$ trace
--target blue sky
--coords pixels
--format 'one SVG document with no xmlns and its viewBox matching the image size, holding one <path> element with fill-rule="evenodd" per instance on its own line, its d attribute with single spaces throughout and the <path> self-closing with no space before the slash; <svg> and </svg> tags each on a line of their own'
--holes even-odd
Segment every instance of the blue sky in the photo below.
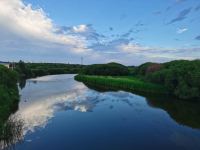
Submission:
<svg viewBox="0 0 200 150">
<path fill-rule="evenodd" d="M 0 59 L 5 60 L 17 60 L 21 59 L 28 61 L 63 62 L 80 63 L 80 57 L 84 57 L 85 64 L 98 63 L 104 63 L 114 61 L 129 65 L 137 65 L 148 61 L 163 62 L 178 59 L 196 59 L 200 58 L 200 0 L 107 0 L 52 0 L 3 0 L 0 3 L 0 31 L 3 33 L 0 38 L 0 51 L 2 55 Z M 8 25 L 13 21 L 13 25 Z"/>
</svg>

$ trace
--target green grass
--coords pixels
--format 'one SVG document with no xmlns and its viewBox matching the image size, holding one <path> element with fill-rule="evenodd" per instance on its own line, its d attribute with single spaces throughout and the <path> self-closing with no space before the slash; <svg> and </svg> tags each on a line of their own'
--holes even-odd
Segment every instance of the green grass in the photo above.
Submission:
<svg viewBox="0 0 200 150">
<path fill-rule="evenodd" d="M 109 88 L 115 90 L 121 90 L 133 92 L 141 92 L 149 94 L 168 94 L 168 91 L 164 86 L 147 82 L 145 82 L 139 79 L 134 77 L 124 76 L 120 77 L 106 76 L 97 76 L 81 75 L 77 75 L 76 77 L 75 75 L 75 80 L 80 81 L 86 84 L 102 87 Z"/>
</svg>

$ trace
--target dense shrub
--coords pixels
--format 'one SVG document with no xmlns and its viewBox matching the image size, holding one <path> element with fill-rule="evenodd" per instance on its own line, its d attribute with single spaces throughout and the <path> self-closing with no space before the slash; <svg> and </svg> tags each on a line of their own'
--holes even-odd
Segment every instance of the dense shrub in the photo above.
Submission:
<svg viewBox="0 0 200 150">
<path fill-rule="evenodd" d="M 153 64 L 148 64 L 140 66 L 137 71 L 137 75 L 142 76 L 147 80 L 156 83 L 162 84 L 166 86 L 173 94 L 182 99 L 200 99 L 200 60 L 188 61 L 184 60 L 180 60 L 178 61 L 174 61 L 162 64 L 162 68 L 161 66 L 157 71 L 151 72 L 147 72 L 148 68 Z"/>
<path fill-rule="evenodd" d="M 3 122 L 7 119 L 10 114 L 17 106 L 19 99 L 19 97 L 17 85 L 17 76 L 16 72 L 12 71 L 5 67 L 1 65 L 0 66 L 0 126 L 1 126 Z"/>
<path fill-rule="evenodd" d="M 24 62 L 20 60 L 19 63 L 17 63 L 15 70 L 17 71 L 21 79 L 22 78 L 28 78 L 32 76 L 32 73 L 30 68 L 28 67 L 27 66 Z"/>
<path fill-rule="evenodd" d="M 40 76 L 48 75 L 59 74 L 74 74 L 82 72 L 80 71 L 86 66 L 82 65 L 70 64 L 52 63 L 25 63 L 22 61 L 20 61 L 16 66 L 16 70 L 20 75 L 20 77 L 25 78 L 35 77 Z"/>
<path fill-rule="evenodd" d="M 127 67 L 120 64 L 114 63 L 110 63 L 106 64 L 96 64 L 87 66 L 83 71 L 84 74 L 89 75 L 101 75 L 116 76 L 124 76 L 129 75 L 129 71 Z"/>
</svg>

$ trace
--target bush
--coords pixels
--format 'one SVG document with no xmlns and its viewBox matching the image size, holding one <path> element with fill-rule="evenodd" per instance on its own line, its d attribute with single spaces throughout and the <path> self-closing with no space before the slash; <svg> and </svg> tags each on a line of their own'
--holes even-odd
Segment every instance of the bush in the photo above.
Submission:
<svg viewBox="0 0 200 150">
<path fill-rule="evenodd" d="M 10 114 L 17 106 L 19 101 L 19 97 L 17 85 L 17 76 L 16 72 L 12 71 L 5 67 L 0 65 L 0 125 L 7 119 Z"/>
<path fill-rule="evenodd" d="M 114 63 L 110 63 L 106 64 L 96 64 L 88 66 L 83 70 L 83 74 L 90 75 L 99 75 L 114 76 L 124 76 L 129 75 L 129 69 L 127 67 L 120 64 Z"/>
<path fill-rule="evenodd" d="M 147 66 L 144 70 L 144 67 L 139 67 L 137 74 L 137 75 L 142 76 L 148 81 L 150 81 L 154 83 L 158 83 L 166 86 L 173 94 L 182 99 L 200 99 L 200 60 L 190 61 L 182 60 L 178 60 L 180 61 L 174 61 L 162 64 L 162 67 L 158 70 L 154 72 L 146 72 Z"/>
</svg>

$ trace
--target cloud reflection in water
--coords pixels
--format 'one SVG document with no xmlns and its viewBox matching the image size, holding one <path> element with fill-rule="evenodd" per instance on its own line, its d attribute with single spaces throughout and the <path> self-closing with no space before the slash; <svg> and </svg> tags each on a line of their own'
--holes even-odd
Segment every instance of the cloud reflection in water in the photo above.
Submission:
<svg viewBox="0 0 200 150">
<path fill-rule="evenodd" d="M 93 90 L 90 90 L 85 86 L 81 83 L 74 81 L 73 78 L 74 75 L 63 75 L 59 76 L 48 76 L 29 80 L 30 82 L 28 86 L 21 92 L 22 96 L 21 99 L 20 108 L 14 116 L 19 119 L 24 121 L 23 131 L 24 135 L 28 132 L 34 132 L 38 128 L 44 128 L 47 124 L 50 119 L 54 117 L 55 113 L 60 111 L 73 110 L 83 112 L 92 112 L 95 107 L 96 107 L 97 103 L 107 100 L 116 101 L 120 100 L 126 103 L 130 106 L 132 106 L 132 103 L 130 101 L 135 95 L 124 92 L 110 92 L 100 93 Z M 29 98 L 28 101 L 23 101 L 24 98 Z M 33 83 L 32 81 L 37 81 Z M 37 86 L 34 85 L 37 83 Z M 44 90 L 44 92 L 40 92 Z"/>
</svg>

